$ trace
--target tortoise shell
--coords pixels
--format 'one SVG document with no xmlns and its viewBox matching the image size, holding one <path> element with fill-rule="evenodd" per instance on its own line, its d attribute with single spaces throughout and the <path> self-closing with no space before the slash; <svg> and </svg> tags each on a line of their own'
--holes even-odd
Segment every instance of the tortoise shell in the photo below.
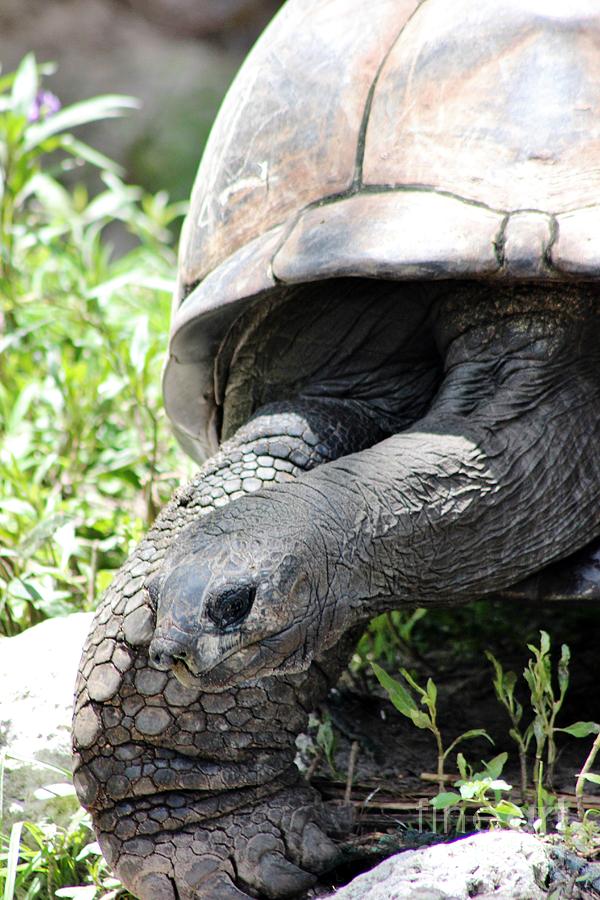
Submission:
<svg viewBox="0 0 600 900">
<path fill-rule="evenodd" d="M 213 368 L 218 348 L 229 327 L 247 305 L 284 286 L 332 278 L 354 276 L 403 280 L 460 278 L 560 280 L 600 279 L 600 5 L 594 0 L 370 0 L 289 0 L 251 52 L 224 101 L 201 162 L 181 243 L 179 285 L 174 304 L 168 361 L 164 372 L 164 403 L 185 451 L 200 461 L 216 448 L 218 436 Z"/>
</svg>

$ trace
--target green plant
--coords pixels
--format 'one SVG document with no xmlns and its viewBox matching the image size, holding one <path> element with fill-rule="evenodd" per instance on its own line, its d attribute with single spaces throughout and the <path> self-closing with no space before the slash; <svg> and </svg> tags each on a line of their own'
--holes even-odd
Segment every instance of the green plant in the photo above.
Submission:
<svg viewBox="0 0 600 900">
<path fill-rule="evenodd" d="M 597 755 L 600 750 L 600 724 L 593 722 L 584 722 L 582 721 L 558 730 L 579 738 L 587 737 L 591 734 L 596 734 L 596 737 L 579 773 L 577 778 L 575 791 L 578 815 L 583 823 L 584 815 L 583 796 L 586 781 L 600 785 L 600 775 L 590 772 L 593 766 Z"/>
<path fill-rule="evenodd" d="M 4 900 L 46 900 L 51 897 L 70 897 L 79 900 L 105 899 L 128 896 L 118 881 L 111 876 L 92 832 L 89 816 L 80 808 L 64 829 L 48 822 L 18 822 L 12 827 L 10 836 L 0 835 L 0 889 Z"/>
<path fill-rule="evenodd" d="M 42 191 L 48 192 L 49 187 L 41 173 L 42 161 L 47 160 L 49 154 L 63 153 L 61 161 L 52 160 L 53 169 L 65 169 L 65 156 L 86 161 L 106 171 L 116 172 L 117 168 L 110 160 L 70 134 L 71 129 L 82 124 L 121 115 L 127 110 L 138 106 L 132 97 L 111 95 L 98 97 L 61 109 L 59 101 L 51 92 L 42 89 L 41 77 L 53 73 L 53 65 L 38 66 L 33 54 L 27 54 L 15 72 L 4 76 L 0 81 L 0 286 L 4 295 L 5 311 L 9 325 L 14 324 L 14 308 L 18 302 L 18 282 L 19 256 L 17 244 L 21 236 L 21 216 L 32 197 Z"/>
<path fill-rule="evenodd" d="M 543 762 L 545 753 L 547 784 L 552 786 L 556 759 L 556 732 L 563 730 L 556 726 L 556 719 L 562 707 L 569 684 L 570 649 L 565 643 L 561 647 L 561 654 L 557 668 L 558 693 L 554 688 L 552 674 L 551 645 L 549 635 L 543 629 L 540 633 L 540 648 L 531 643 L 527 645 L 533 656 L 528 662 L 523 674 L 529 688 L 531 705 L 535 716 L 524 731 L 521 726 L 523 708 L 514 695 L 517 678 L 513 672 L 505 673 L 500 663 L 490 652 L 485 653 L 494 668 L 494 687 L 497 698 L 507 711 L 512 725 L 509 734 L 517 744 L 521 771 L 521 795 L 525 796 L 528 780 L 526 755 L 531 741 L 535 739 L 536 751 L 533 778 L 538 793 L 541 783 Z"/>
<path fill-rule="evenodd" d="M 540 768 L 542 764 L 544 749 L 546 749 L 547 783 L 552 786 L 556 759 L 555 723 L 557 716 L 561 709 L 569 683 L 569 673 L 570 651 L 566 644 L 561 645 L 561 655 L 557 667 L 558 695 L 555 694 L 552 678 L 551 648 L 549 635 L 544 631 L 540 631 L 540 648 L 531 643 L 527 645 L 533 656 L 528 662 L 523 674 L 530 691 L 531 704 L 535 714 L 531 725 L 536 744 L 536 756 L 534 772 L 534 780 L 537 784 L 541 779 Z"/>
<path fill-rule="evenodd" d="M 582 856 L 595 857 L 600 850 L 600 809 L 590 808 L 584 812 L 580 819 L 571 822 L 567 818 L 557 823 L 557 831 L 561 834 L 568 849 Z"/>
<path fill-rule="evenodd" d="M 401 610 L 396 610 L 385 613 L 371 621 L 367 629 L 361 638 L 357 647 L 354 659 L 355 667 L 359 669 L 364 667 L 373 661 L 382 660 L 388 665 L 393 665 L 399 656 L 408 661 L 418 660 L 418 655 L 413 645 L 413 630 L 417 623 L 427 614 L 427 609 L 418 608 L 407 613 Z"/>
<path fill-rule="evenodd" d="M 333 777 L 337 776 L 334 759 L 336 744 L 336 737 L 330 715 L 327 713 L 323 713 L 318 721 L 317 731 L 315 741 L 317 746 L 327 761 L 330 770 Z"/>
<path fill-rule="evenodd" d="M 182 204 L 170 204 L 164 192 L 151 196 L 121 180 L 119 166 L 76 139 L 66 130 L 88 121 L 121 115 L 136 104 L 131 98 L 100 97 L 59 110 L 44 100 L 43 77 L 51 70 L 27 56 L 16 72 L 0 78 L 0 248 L 0 316 L 5 324 L 0 343 L 0 634 L 14 634 L 48 616 L 94 607 L 95 600 L 184 474 L 162 412 L 158 380 L 166 339 L 175 260 L 172 227 L 184 211 Z M 94 196 L 80 185 L 68 190 L 58 181 L 68 162 L 90 162 L 98 169 L 101 188 Z"/>
<path fill-rule="evenodd" d="M 600 827 L 595 810 L 584 812 L 583 795 L 585 781 L 600 784 L 600 776 L 591 772 L 600 749 L 600 725 L 594 722 L 578 722 L 566 727 L 557 726 L 556 719 L 563 706 L 569 682 L 570 649 L 563 643 L 557 672 L 558 692 L 553 687 L 550 637 L 542 630 L 540 637 L 540 646 L 528 645 L 532 655 L 523 674 L 529 688 L 533 713 L 532 722 L 523 730 L 522 722 L 524 711 L 515 694 L 517 678 L 513 672 L 505 673 L 501 665 L 491 653 L 486 654 L 494 669 L 494 686 L 497 698 L 506 709 L 511 721 L 510 735 L 516 743 L 519 751 L 521 782 L 521 800 L 525 801 L 527 790 L 527 751 L 532 740 L 536 740 L 536 763 L 534 771 L 534 819 L 531 823 L 534 831 L 547 835 L 550 818 L 554 819 L 559 809 L 557 797 L 548 790 L 544 783 L 545 765 L 553 766 L 556 759 L 556 736 L 560 731 L 579 738 L 595 734 L 595 739 L 577 779 L 576 792 L 579 823 L 570 822 L 564 808 L 557 827 L 574 845 L 596 848 L 600 842 Z M 490 737 L 480 728 L 463 733 L 445 749 L 437 720 L 437 689 L 431 678 L 423 689 L 405 669 L 400 670 L 405 683 L 395 680 L 376 664 L 371 663 L 375 674 L 396 708 L 419 728 L 430 730 L 436 741 L 438 756 L 437 773 L 439 792 L 431 802 L 434 810 L 444 812 L 445 822 L 451 809 L 459 810 L 457 829 L 464 831 L 467 813 L 472 812 L 475 824 L 485 821 L 489 826 L 521 828 L 526 824 L 525 810 L 501 794 L 512 791 L 512 786 L 500 777 L 509 754 L 501 753 L 476 772 L 468 765 L 462 753 L 457 753 L 457 763 L 461 778 L 454 783 L 455 791 L 444 790 L 444 765 L 449 754 L 462 740 L 475 737 Z M 416 701 L 415 694 L 425 708 L 421 709 Z"/>
<path fill-rule="evenodd" d="M 373 670 L 380 683 L 387 693 L 391 701 L 398 711 L 411 720 L 416 727 L 430 731 L 435 738 L 437 750 L 437 774 L 440 791 L 443 791 L 445 778 L 444 767 L 447 757 L 462 741 L 482 737 L 493 743 L 486 731 L 482 729 L 472 729 L 460 735 L 445 748 L 441 732 L 437 723 L 437 687 L 431 678 L 428 678 L 425 689 L 419 685 L 406 669 L 401 669 L 400 672 L 408 687 L 391 677 L 377 663 L 372 663 Z M 417 695 L 424 709 L 420 709 L 410 689 Z"/>
<path fill-rule="evenodd" d="M 527 762 L 527 751 L 533 735 L 533 730 L 530 726 L 523 732 L 521 728 L 521 722 L 523 715 L 523 706 L 519 703 L 514 694 L 517 678 L 514 672 L 504 672 L 503 668 L 496 658 L 487 650 L 485 655 L 494 667 L 494 678 L 493 683 L 497 699 L 507 710 L 512 726 L 508 733 L 517 745 L 520 768 L 520 782 L 521 800 L 525 799 L 528 781 Z"/>
<path fill-rule="evenodd" d="M 507 799 L 500 796 L 502 792 L 512 791 L 512 786 L 500 777 L 508 757 L 507 753 L 499 754 L 487 763 L 482 761 L 482 771 L 475 771 L 467 763 L 461 752 L 457 756 L 457 764 L 461 777 L 454 784 L 458 791 L 443 791 L 430 801 L 434 809 L 447 811 L 451 808 L 459 809 L 457 831 L 466 831 L 466 813 L 473 812 L 475 821 L 480 821 L 483 815 L 489 823 L 502 827 L 520 828 L 524 821 L 524 814 L 522 809 Z"/>
<path fill-rule="evenodd" d="M 8 834 L 1 831 L 2 819 L 0 805 L 0 890 L 3 900 L 47 900 L 51 897 L 70 897 L 76 900 L 110 899 L 129 896 L 118 881 L 111 876 L 92 831 L 90 816 L 77 805 L 70 773 L 65 769 L 38 761 L 37 765 L 62 778 L 60 782 L 47 785 L 34 793 L 39 800 L 50 801 L 57 797 L 73 797 L 76 807 L 64 828 L 46 819 L 38 822 L 20 821 L 15 823 Z M 5 766 L 9 755 L 4 750 L 0 756 L 0 800 L 2 794 Z M 12 762 L 23 762 L 19 757 L 12 757 Z"/>
<path fill-rule="evenodd" d="M 600 785 L 600 776 L 592 773 L 591 769 L 600 750 L 600 727 L 598 723 L 581 721 L 565 727 L 557 727 L 556 720 L 564 702 L 569 682 L 570 649 L 563 643 L 557 670 L 558 692 L 556 696 L 552 682 L 551 649 L 549 634 L 541 630 L 539 648 L 531 644 L 527 644 L 533 655 L 524 671 L 524 676 L 529 688 L 534 717 L 524 732 L 521 728 L 523 708 L 514 695 L 517 678 L 513 672 L 505 673 L 501 665 L 490 652 L 485 653 L 494 668 L 494 687 L 497 698 L 507 711 L 512 724 L 509 734 L 518 745 L 521 774 L 521 797 L 525 798 L 527 783 L 527 770 L 526 753 L 533 737 L 536 742 L 536 762 L 534 772 L 534 782 L 538 814 L 537 827 L 544 834 L 546 830 L 548 813 L 556 806 L 555 798 L 544 786 L 544 749 L 546 749 L 546 764 L 549 770 L 548 782 L 551 786 L 556 758 L 556 734 L 562 732 L 581 739 L 595 733 L 596 738 L 578 776 L 575 791 L 578 815 L 581 823 L 584 818 L 583 795 L 586 780 Z"/>
</svg>

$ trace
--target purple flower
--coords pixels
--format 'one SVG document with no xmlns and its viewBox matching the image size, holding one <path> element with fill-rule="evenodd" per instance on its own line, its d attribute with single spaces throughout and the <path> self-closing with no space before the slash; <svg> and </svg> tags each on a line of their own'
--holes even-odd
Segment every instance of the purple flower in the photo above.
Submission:
<svg viewBox="0 0 600 900">
<path fill-rule="evenodd" d="M 60 110 L 61 104 L 58 98 L 51 92 L 47 90 L 39 90 L 33 102 L 28 115 L 28 122 L 33 123 L 51 116 Z"/>
</svg>

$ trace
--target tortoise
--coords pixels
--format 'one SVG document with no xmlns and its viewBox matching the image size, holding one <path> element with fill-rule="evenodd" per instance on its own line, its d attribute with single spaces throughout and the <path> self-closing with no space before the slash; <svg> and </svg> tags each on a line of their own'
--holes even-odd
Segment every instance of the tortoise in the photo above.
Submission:
<svg viewBox="0 0 600 900">
<path fill-rule="evenodd" d="M 141 900 L 301 896 L 338 857 L 330 834 L 344 828 L 294 766 L 295 738 L 342 669 L 365 622 L 381 611 L 406 606 L 463 602 L 479 596 L 596 598 L 600 592 L 600 454 L 600 324 L 597 282 L 600 278 L 600 13 L 594 0 L 372 0 L 289 0 L 254 48 L 224 102 L 201 163 L 183 236 L 164 387 L 165 405 L 182 447 L 203 465 L 191 483 L 179 490 L 115 579 L 98 610 L 82 658 L 74 717 L 75 783 L 110 865 Z"/>
</svg>

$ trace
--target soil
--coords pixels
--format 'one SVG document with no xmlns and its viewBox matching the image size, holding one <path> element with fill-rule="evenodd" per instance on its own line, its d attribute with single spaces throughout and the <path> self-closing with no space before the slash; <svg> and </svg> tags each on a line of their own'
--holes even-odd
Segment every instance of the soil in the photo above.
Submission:
<svg viewBox="0 0 600 900">
<path fill-rule="evenodd" d="M 599 663 L 600 616 L 593 604 L 507 605 L 506 601 L 482 601 L 455 611 L 431 610 L 416 626 L 409 644 L 392 665 L 384 665 L 393 676 L 405 665 L 422 684 L 431 676 L 438 687 L 438 718 L 445 745 L 467 730 L 485 728 L 495 745 L 482 739 L 468 740 L 458 748 L 477 770 L 481 760 L 488 760 L 505 750 L 509 755 L 502 777 L 515 787 L 509 798 L 527 808 L 531 827 L 537 815 L 531 781 L 535 750 L 531 747 L 528 761 L 530 782 L 525 804 L 521 803 L 519 767 L 515 744 L 509 735 L 509 717 L 494 695 L 491 666 L 484 654 L 488 648 L 505 667 L 520 675 L 531 655 L 526 643 L 539 644 L 540 628 L 551 634 L 554 673 L 562 642 L 571 648 L 570 685 L 556 725 L 564 726 L 580 720 L 600 722 Z M 355 818 L 351 837 L 342 841 L 347 863 L 320 885 L 314 896 L 322 896 L 334 885 L 339 886 L 392 853 L 457 837 L 453 821 L 444 823 L 443 813 L 437 813 L 435 822 L 430 801 L 439 791 L 434 775 L 437 763 L 436 743 L 429 731 L 419 730 L 395 709 L 373 676 L 367 661 L 344 674 L 319 716 L 331 722 L 335 739 L 334 772 L 323 756 L 318 766 L 310 752 L 303 757 L 311 765 L 311 780 L 326 799 L 341 807 L 349 798 Z M 573 814 L 575 809 L 574 787 L 576 778 L 594 738 L 576 739 L 564 734 L 557 737 L 559 749 L 552 790 Z M 517 694 L 524 707 L 523 724 L 528 724 L 532 717 L 528 689 L 520 676 Z M 586 788 L 585 807 L 600 807 L 600 788 L 591 784 Z M 446 763 L 447 791 L 458 776 L 454 751 Z M 600 843 L 590 858 L 600 864 Z M 352 755 L 355 763 L 351 786 L 348 776 Z M 572 893 L 573 897 L 599 894 Z"/>
</svg>

